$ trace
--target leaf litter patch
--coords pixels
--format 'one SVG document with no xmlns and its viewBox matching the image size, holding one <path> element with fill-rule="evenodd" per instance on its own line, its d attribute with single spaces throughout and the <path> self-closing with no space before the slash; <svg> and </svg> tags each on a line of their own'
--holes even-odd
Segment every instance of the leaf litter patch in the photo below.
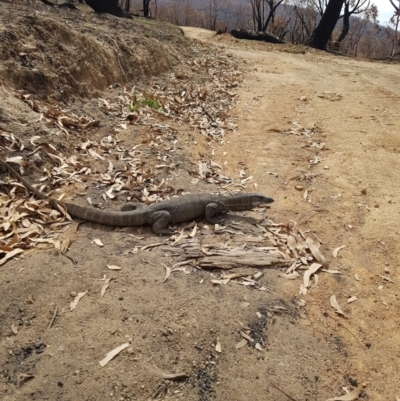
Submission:
<svg viewBox="0 0 400 401">
<path fill-rule="evenodd" d="M 107 99 L 99 98 L 99 109 L 113 117 L 114 126 L 109 135 L 95 139 L 101 121 L 85 115 L 79 116 L 53 101 L 49 103 L 37 100 L 29 93 L 3 86 L 4 90 L 28 104 L 39 115 L 38 119 L 42 125 L 53 129 L 52 134 L 69 140 L 73 134 L 75 152 L 70 155 L 64 153 L 38 135 L 32 137 L 25 143 L 14 134 L 0 129 L 0 150 L 5 153 L 14 152 L 13 157 L 7 157 L 6 161 L 18 164 L 24 176 L 32 161 L 40 167 L 47 161 L 52 167 L 44 168 L 37 182 L 41 184 L 38 188 L 43 192 L 48 186 L 52 191 L 47 194 L 60 200 L 66 195 L 57 190 L 66 190 L 72 185 L 76 194 L 83 197 L 87 194 L 89 179 L 95 188 L 102 190 L 101 196 L 104 202 L 114 199 L 120 194 L 125 194 L 128 202 L 131 198 L 126 192 L 133 189 L 134 198 L 148 204 L 167 199 L 181 192 L 166 181 L 157 179 L 157 169 L 176 169 L 180 167 L 172 162 L 179 136 L 177 129 L 184 124 L 212 140 L 223 138 L 226 131 L 237 129 L 229 111 L 235 104 L 235 94 L 234 90 L 242 80 L 241 73 L 233 59 L 199 44 L 193 46 L 192 52 L 198 56 L 187 62 L 187 68 L 202 78 L 197 81 L 182 81 L 182 74 L 170 73 L 167 87 L 156 86 L 150 90 L 142 91 L 134 87 L 129 89 L 112 86 L 116 96 Z M 13 180 L 0 182 L 6 192 L 1 194 L 0 244 L 2 253 L 0 259 L 2 264 L 26 250 L 41 245 L 60 247 L 58 237 L 70 220 L 67 215 L 51 209 L 47 201 L 23 198 L 26 191 L 21 184 Z M 209 183 L 232 183 L 230 179 L 221 175 L 221 167 L 209 158 L 200 164 L 193 180 L 197 184 L 200 180 Z M 144 147 L 139 144 L 127 147 L 117 136 L 131 125 L 144 126 L 148 129 L 149 140 Z M 148 161 L 149 152 L 155 155 L 156 163 L 151 167 L 144 167 L 144 160 Z M 102 201 L 95 202 L 87 195 L 86 200 L 88 206 L 103 208 Z M 94 161 L 99 161 L 103 166 L 103 171 L 93 169 Z M 19 154 L 24 151 L 24 158 Z"/>
</svg>

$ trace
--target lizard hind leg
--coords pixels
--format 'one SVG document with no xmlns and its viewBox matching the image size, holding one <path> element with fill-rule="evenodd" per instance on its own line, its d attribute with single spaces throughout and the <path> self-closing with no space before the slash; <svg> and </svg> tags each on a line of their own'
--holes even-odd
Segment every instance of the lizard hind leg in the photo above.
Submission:
<svg viewBox="0 0 400 401">
<path fill-rule="evenodd" d="M 169 222 L 170 222 L 171 218 L 170 214 L 168 211 L 164 210 L 162 211 L 158 211 L 151 214 L 150 219 L 151 223 L 153 223 L 152 228 L 152 229 L 155 234 L 162 235 L 170 235 L 175 233 L 174 231 L 167 228 Z"/>
<path fill-rule="evenodd" d="M 146 205 L 142 203 L 138 202 L 130 202 L 128 203 L 127 203 L 121 207 L 121 211 L 127 211 L 138 210 L 143 208 L 147 206 Z"/>
<path fill-rule="evenodd" d="M 211 224 L 215 224 L 217 221 L 216 217 L 218 212 L 218 204 L 214 203 L 208 203 L 205 208 L 205 218 L 207 222 Z"/>
</svg>

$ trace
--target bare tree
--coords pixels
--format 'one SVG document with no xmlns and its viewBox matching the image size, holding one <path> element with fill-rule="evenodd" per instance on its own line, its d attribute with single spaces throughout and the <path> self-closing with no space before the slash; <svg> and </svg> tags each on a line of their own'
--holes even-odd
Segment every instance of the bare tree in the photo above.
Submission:
<svg viewBox="0 0 400 401">
<path fill-rule="evenodd" d="M 218 15 L 218 0 L 208 0 L 207 10 L 206 12 L 207 28 L 214 31 L 216 30 L 216 26 Z"/>
<path fill-rule="evenodd" d="M 370 0 L 345 0 L 344 5 L 344 13 L 339 18 L 343 18 L 343 26 L 340 34 L 338 38 L 335 42 L 333 46 L 334 50 L 339 50 L 341 44 L 347 35 L 349 31 L 350 27 L 350 16 L 363 13 L 370 8 Z"/>
<path fill-rule="evenodd" d="M 234 3 L 231 8 L 232 12 L 234 16 L 233 25 L 235 26 L 232 28 L 240 29 L 244 29 L 249 27 L 251 23 L 251 9 L 249 4 L 238 3 Z"/>
<path fill-rule="evenodd" d="M 312 34 L 308 42 L 309 46 L 319 49 L 324 50 L 331 36 L 337 22 L 340 16 L 340 13 L 344 3 L 344 0 L 329 0 L 328 4 L 322 17 L 318 25 Z"/>
<path fill-rule="evenodd" d="M 282 4 L 284 0 L 250 0 L 251 8 L 252 6 L 254 29 L 260 32 L 265 32 L 270 22 L 274 20 L 276 9 Z"/>
<path fill-rule="evenodd" d="M 328 3 L 328 0 L 311 0 L 315 8 L 321 17 L 324 13 Z"/>
<path fill-rule="evenodd" d="M 398 5 L 395 4 L 393 0 L 389 0 L 393 6 L 395 10 L 395 15 L 391 18 L 391 22 L 394 23 L 395 27 L 394 31 L 393 44 L 392 48 L 391 57 L 392 58 L 397 54 L 395 54 L 398 44 L 398 30 L 400 19 L 400 0 Z"/>
<path fill-rule="evenodd" d="M 360 55 L 366 57 L 383 57 L 389 53 L 385 50 L 386 44 L 377 44 L 381 41 L 384 41 L 382 37 L 379 33 L 382 28 L 378 24 L 377 18 L 378 16 L 378 10 L 376 6 L 372 5 L 369 9 L 365 11 L 362 18 L 356 17 L 353 18 L 352 25 L 347 36 L 343 41 L 341 47 L 342 52 L 356 57 Z"/>
<path fill-rule="evenodd" d="M 317 22 L 318 14 L 315 9 L 315 3 L 310 0 L 293 0 L 289 3 L 287 2 L 283 7 L 285 17 L 288 27 L 288 35 L 290 43 L 299 44 L 305 44 L 317 26 Z"/>
<path fill-rule="evenodd" d="M 149 18 L 150 14 L 150 4 L 151 0 L 143 0 L 143 14 L 144 18 Z"/>
</svg>

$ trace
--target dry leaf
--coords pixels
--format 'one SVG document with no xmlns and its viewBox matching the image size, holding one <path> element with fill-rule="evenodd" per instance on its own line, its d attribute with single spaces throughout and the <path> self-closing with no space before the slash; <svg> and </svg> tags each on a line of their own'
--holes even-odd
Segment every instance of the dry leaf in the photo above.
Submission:
<svg viewBox="0 0 400 401">
<path fill-rule="evenodd" d="M 171 245 L 173 246 L 175 245 L 183 238 L 184 234 L 184 229 L 183 229 L 178 233 L 180 234 L 176 237 L 175 235 L 175 240 L 173 241 Z"/>
<path fill-rule="evenodd" d="M 315 259 L 325 267 L 327 266 L 327 262 L 325 258 L 322 254 L 321 252 L 315 244 L 312 238 L 308 237 L 306 240 L 306 242 L 311 252 Z"/>
<path fill-rule="evenodd" d="M 99 362 L 100 366 L 103 367 L 109 362 L 117 355 L 123 350 L 128 347 L 129 347 L 130 344 L 129 343 L 125 343 L 120 346 L 109 352 L 104 359 Z"/>
<path fill-rule="evenodd" d="M 220 280 L 216 279 L 210 281 L 214 284 L 221 285 L 225 285 L 229 283 L 231 279 L 229 278 L 225 278 L 227 279 L 218 279 Z"/>
<path fill-rule="evenodd" d="M 179 372 L 177 373 L 164 373 L 162 374 L 162 378 L 166 380 L 181 380 L 189 377 L 189 375 L 183 372 Z"/>
<path fill-rule="evenodd" d="M 141 251 L 153 248 L 158 246 L 165 245 L 165 243 L 163 242 L 159 243 L 150 244 L 142 247 L 141 246 Z"/>
<path fill-rule="evenodd" d="M 61 254 L 62 253 L 66 253 L 68 249 L 72 242 L 73 241 L 69 238 L 65 238 L 67 239 L 64 239 L 60 247 Z"/>
<path fill-rule="evenodd" d="M 74 310 L 76 307 L 80 299 L 87 294 L 87 290 L 86 292 L 82 292 L 77 294 L 77 295 L 74 299 L 70 304 L 70 311 Z"/>
<path fill-rule="evenodd" d="M 164 264 L 163 265 L 166 271 L 165 277 L 163 281 L 163 282 L 167 282 L 166 281 L 170 276 L 171 272 L 171 268 L 170 268 Z"/>
<path fill-rule="evenodd" d="M 102 299 L 104 295 L 107 288 L 108 288 L 111 281 L 112 279 L 113 281 L 114 277 L 109 277 L 111 278 L 106 279 L 104 284 L 103 285 L 101 289 L 101 297 Z"/>
<path fill-rule="evenodd" d="M 246 344 L 247 346 L 247 341 L 244 337 L 240 342 L 238 342 L 235 346 L 236 349 L 240 349 L 244 347 Z"/>
<path fill-rule="evenodd" d="M 195 237 L 197 230 L 197 225 L 196 223 L 192 231 L 188 236 L 188 237 L 193 238 Z"/>
<path fill-rule="evenodd" d="M 98 245 L 98 246 L 103 247 L 104 245 L 101 241 L 100 239 L 95 239 L 91 242 L 93 242 Z"/>
<path fill-rule="evenodd" d="M 219 339 L 220 338 L 217 338 L 217 342 L 215 348 L 216 352 L 217 352 L 221 353 L 222 351 L 221 345 Z"/>
<path fill-rule="evenodd" d="M 18 333 L 18 329 L 16 325 L 12 324 L 11 327 L 11 329 L 14 335 L 17 335 Z"/>
<path fill-rule="evenodd" d="M 26 383 L 30 380 L 34 378 L 35 376 L 27 374 L 22 373 L 18 375 L 17 385 L 18 387 L 22 387 L 22 385 Z"/>
<path fill-rule="evenodd" d="M 251 342 L 254 342 L 254 339 L 247 334 L 242 330 L 241 333 L 242 337 L 247 340 Z"/>
<path fill-rule="evenodd" d="M 351 392 L 343 396 L 331 398 L 326 400 L 327 401 L 351 401 L 355 400 L 359 397 L 360 391 L 359 389 L 356 389 Z"/>
<path fill-rule="evenodd" d="M 298 272 L 294 271 L 296 272 L 286 274 L 284 273 L 279 273 L 278 276 L 289 280 L 293 280 L 299 277 L 300 276 Z"/>
<path fill-rule="evenodd" d="M 264 272 L 260 272 L 262 271 L 258 272 L 257 272 L 252 276 L 253 280 L 259 280 L 264 274 Z"/>
<path fill-rule="evenodd" d="M 346 247 L 347 246 L 343 245 L 339 247 L 338 246 L 335 250 L 334 248 L 333 255 L 336 259 L 338 255 L 338 252 L 342 249 Z"/>
<path fill-rule="evenodd" d="M 343 273 L 337 270 L 323 269 L 321 269 L 321 271 L 326 273 L 333 274 L 343 274 Z"/>
<path fill-rule="evenodd" d="M 337 301 L 335 294 L 330 297 L 330 303 L 333 308 L 334 308 L 337 313 L 343 316 L 345 316 L 345 315 Z"/>
<path fill-rule="evenodd" d="M 106 265 L 108 269 L 113 270 L 121 270 L 123 269 L 119 266 L 115 265 Z"/>
<path fill-rule="evenodd" d="M 387 276 L 379 275 L 378 276 L 389 282 L 394 283 L 394 281 L 388 277 Z"/>
<path fill-rule="evenodd" d="M 303 278 L 303 282 L 304 288 L 308 288 L 310 285 L 310 281 L 312 274 L 313 274 L 319 270 L 322 266 L 321 264 L 317 263 L 313 263 L 309 268 L 304 274 Z"/>
<path fill-rule="evenodd" d="M 287 245 L 292 252 L 296 259 L 297 258 L 298 258 L 297 246 L 297 242 L 295 237 L 291 235 L 290 234 L 287 238 Z"/>
<path fill-rule="evenodd" d="M 1 259 L 0 260 L 0 266 L 4 264 L 7 260 L 15 256 L 20 253 L 24 252 L 24 250 L 19 248 L 17 248 L 12 251 L 5 254 L 7 255 Z"/>
<path fill-rule="evenodd" d="M 355 296 L 350 297 L 347 301 L 347 303 L 351 303 L 357 300 L 357 297 Z"/>
</svg>

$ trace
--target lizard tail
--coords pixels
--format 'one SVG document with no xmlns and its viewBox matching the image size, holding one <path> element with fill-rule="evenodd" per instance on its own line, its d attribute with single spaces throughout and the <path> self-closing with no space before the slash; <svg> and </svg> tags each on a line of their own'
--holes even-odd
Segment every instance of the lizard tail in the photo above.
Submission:
<svg viewBox="0 0 400 401">
<path fill-rule="evenodd" d="M 14 177 L 18 180 L 30 191 L 39 199 L 49 199 L 49 197 L 45 194 L 34 187 L 18 173 L 15 169 L 10 166 L 7 162 L 0 160 L 0 165 L 4 166 Z"/>
</svg>

